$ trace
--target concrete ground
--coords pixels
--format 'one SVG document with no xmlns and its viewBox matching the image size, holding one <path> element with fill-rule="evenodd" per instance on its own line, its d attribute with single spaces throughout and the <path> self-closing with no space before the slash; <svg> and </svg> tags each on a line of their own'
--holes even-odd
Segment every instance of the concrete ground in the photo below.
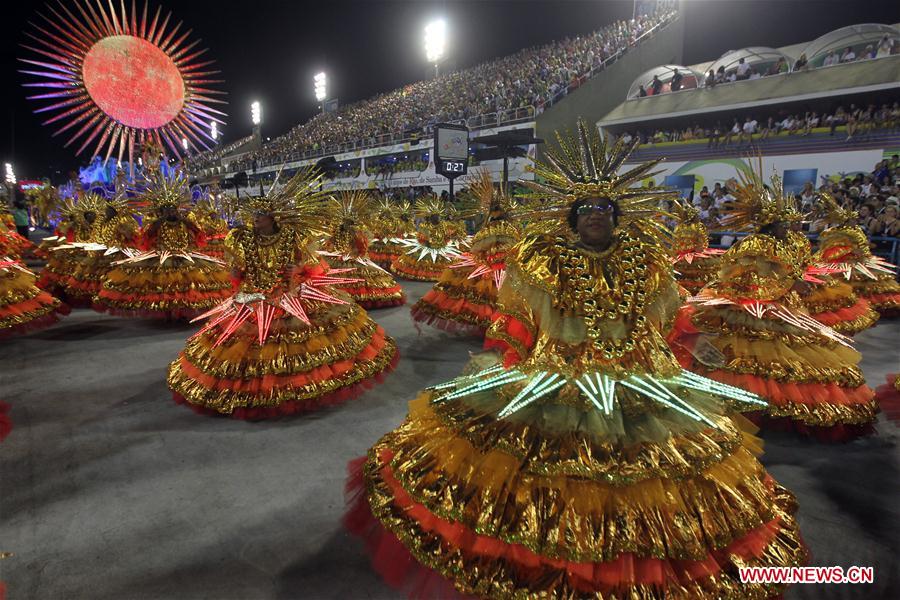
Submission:
<svg viewBox="0 0 900 600">
<path fill-rule="evenodd" d="M 397 598 L 371 571 L 361 545 L 341 528 L 345 465 L 403 419 L 407 402 L 421 388 L 455 376 L 479 343 L 457 339 L 425 326 L 420 335 L 411 323 L 408 306 L 372 312 L 402 349 L 399 367 L 382 385 L 344 406 L 292 420 L 251 423 L 199 416 L 171 401 L 165 382 L 165 367 L 180 350 L 191 328 L 143 321 L 117 319 L 80 309 L 49 330 L 0 344 L 0 398 L 11 404 L 14 430 L 0 448 L 0 551 L 13 554 L 0 562 L 0 579 L 7 582 L 9 599 L 314 599 Z M 878 436 L 839 446 L 826 446 L 768 433 L 764 462 L 775 477 L 799 496 L 801 529 L 813 553 L 812 565 L 875 565 L 875 585 L 795 586 L 787 598 L 900 598 L 900 503 L 897 442 L 900 428 L 881 422 Z M 857 337 L 870 386 L 881 385 L 887 372 L 900 369 L 900 321 L 885 323 Z M 405 284 L 412 303 L 428 289 L 428 284 Z"/>
</svg>

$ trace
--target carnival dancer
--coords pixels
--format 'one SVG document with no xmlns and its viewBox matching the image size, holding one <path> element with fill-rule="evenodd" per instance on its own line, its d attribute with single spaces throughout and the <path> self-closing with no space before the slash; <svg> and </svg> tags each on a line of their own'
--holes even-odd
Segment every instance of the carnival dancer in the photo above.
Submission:
<svg viewBox="0 0 900 600">
<path fill-rule="evenodd" d="M 188 320 L 213 307 L 231 295 L 230 276 L 222 261 L 202 253 L 206 236 L 189 213 L 190 203 L 185 176 L 180 172 L 169 178 L 160 172 L 156 172 L 137 202 L 143 206 L 143 228 L 141 234 L 140 249 L 129 252 L 127 257 L 117 260 L 104 278 L 96 299 L 97 309 L 121 316 L 173 320 Z"/>
<path fill-rule="evenodd" d="M 219 259 L 224 259 L 224 241 L 229 229 L 228 223 L 222 215 L 221 197 L 224 196 L 217 188 L 203 190 L 200 197 L 194 205 L 190 212 L 190 217 L 198 226 L 204 235 L 206 243 L 203 249 L 204 254 Z"/>
<path fill-rule="evenodd" d="M 672 234 L 672 261 L 675 271 L 676 281 L 691 294 L 695 294 L 713 278 L 718 267 L 718 261 L 724 250 L 709 248 L 709 232 L 706 226 L 700 219 L 700 213 L 696 208 L 685 202 L 675 202 L 672 206 L 672 212 L 677 221 Z"/>
<path fill-rule="evenodd" d="M 331 268 L 349 272 L 347 276 L 357 280 L 337 287 L 346 292 L 358 303 L 367 309 L 395 306 L 405 304 L 405 296 L 402 289 L 390 273 L 382 268 L 368 257 L 367 253 L 372 237 L 370 230 L 364 224 L 371 216 L 370 199 L 366 190 L 342 191 L 337 198 L 331 198 L 328 202 L 330 233 L 320 253 Z"/>
<path fill-rule="evenodd" d="M 456 225 L 449 222 L 450 207 L 437 196 L 432 195 L 417 200 L 414 213 L 417 219 L 421 219 L 415 235 L 400 240 L 404 252 L 391 264 L 391 270 L 400 277 L 411 280 L 437 282 L 445 268 L 462 256 Z"/>
<path fill-rule="evenodd" d="M 445 268 L 437 284 L 412 307 L 412 319 L 449 331 L 482 336 L 493 321 L 497 310 L 497 295 L 506 274 L 505 260 L 507 251 L 518 239 L 521 234 L 519 226 L 511 220 L 512 204 L 504 190 L 495 190 L 490 173 L 484 169 L 470 187 L 471 193 L 478 202 L 484 218 L 484 225 L 473 238 L 469 248 L 461 257 Z"/>
<path fill-rule="evenodd" d="M 375 567 L 391 585 L 404 588 L 414 597 L 551 598 L 762 598 L 780 592 L 777 586 L 740 582 L 739 566 L 784 567 L 801 564 L 806 556 L 793 515 L 794 497 L 771 478 L 757 459 L 761 443 L 748 431 L 752 426 L 729 407 L 761 402 L 755 395 L 682 371 L 662 336 L 680 303 L 669 256 L 656 236 L 664 234 L 655 207 L 669 194 L 657 188 L 635 187 L 655 163 L 641 165 L 616 174 L 634 146 L 609 148 L 581 122 L 577 142 L 561 138 L 562 151 L 550 150 L 549 166 L 537 165 L 536 172 L 546 184 L 531 184 L 548 201 L 542 218 L 557 222 L 556 235 L 526 233 L 507 258 L 507 276 L 500 293 L 500 316 L 488 333 L 506 350 L 505 363 L 492 354 L 476 355 L 460 378 L 425 389 L 412 403 L 405 423 L 379 440 L 365 458 L 351 464 L 352 507 L 344 523 L 367 541 Z"/>
<path fill-rule="evenodd" d="M 5 211 L 5 207 L 0 203 L 0 256 L 21 258 L 27 252 L 34 248 L 34 244 L 17 232 L 12 215 Z"/>
<path fill-rule="evenodd" d="M 769 401 L 766 411 L 751 416 L 767 427 L 791 429 L 822 441 L 845 441 L 871 431 L 877 409 L 873 396 L 858 365 L 861 356 L 850 346 L 849 339 L 808 316 L 799 295 L 809 292 L 810 284 L 804 280 L 808 249 L 790 234 L 790 224 L 800 219 L 791 197 L 784 194 L 780 178 L 773 176 L 768 186 L 763 179 L 761 161 L 757 169 L 741 175 L 733 193 L 737 197 L 723 223 L 733 231 L 750 230 L 756 231 L 728 250 L 722 257 L 718 277 L 689 302 L 681 314 L 672 337 L 683 365 L 698 374 L 757 393 Z"/>
<path fill-rule="evenodd" d="M 72 246 L 82 251 L 76 255 L 75 267 L 65 283 L 65 293 L 67 298 L 72 298 L 77 306 L 92 306 L 96 297 L 111 266 L 115 260 L 128 256 L 138 242 L 139 225 L 135 218 L 123 185 L 118 189 L 114 198 L 110 199 L 94 195 L 92 201 L 96 207 L 97 218 L 93 222 L 89 239 L 84 242 L 72 242 L 61 247 Z"/>
<path fill-rule="evenodd" d="M 852 335 L 871 327 L 878 321 L 879 315 L 865 299 L 858 297 L 853 288 L 846 280 L 845 273 L 853 269 L 845 264 L 836 264 L 825 250 L 844 244 L 848 236 L 853 237 L 853 225 L 849 223 L 858 217 L 857 213 L 841 209 L 830 194 L 820 194 L 816 208 L 830 223 L 837 225 L 819 235 L 819 250 L 813 255 L 808 239 L 799 232 L 792 232 L 805 246 L 804 251 L 813 265 L 824 272 L 809 292 L 801 296 L 804 305 L 812 317 L 842 334 Z M 877 270 L 884 261 L 872 260 Z M 840 228 L 845 231 L 833 231 Z"/>
<path fill-rule="evenodd" d="M 58 300 L 35 285 L 36 276 L 15 258 L 9 257 L 0 257 L 0 338 L 15 336 L 50 326 L 58 320 L 60 315 L 68 314 L 69 308 Z"/>
<path fill-rule="evenodd" d="M 243 226 L 233 229 L 226 240 L 226 255 L 239 289 L 232 297 L 200 318 L 210 319 L 169 367 L 168 383 L 177 402 L 186 403 L 197 411 L 246 419 L 258 419 L 308 411 L 344 401 L 367 387 L 393 365 L 397 356 L 395 343 L 349 296 L 333 287 L 349 283 L 343 273 L 330 273 L 316 251 L 315 241 L 324 234 L 326 193 L 317 191 L 322 176 L 302 170 L 281 189 L 243 204 Z"/>
<path fill-rule="evenodd" d="M 409 202 L 392 203 L 388 198 L 383 198 L 378 202 L 375 214 L 372 220 L 374 238 L 369 246 L 368 253 L 369 258 L 385 269 L 389 269 L 393 263 L 405 250 L 400 240 L 414 234 L 415 228 L 412 217 L 412 210 Z"/>
<path fill-rule="evenodd" d="M 83 264 L 92 258 L 84 244 L 89 244 L 100 214 L 105 213 L 105 198 L 91 192 L 77 193 L 75 197 L 65 201 L 62 210 L 62 219 L 57 229 L 57 236 L 46 239 L 42 247 L 48 251 L 49 256 L 37 284 L 41 289 L 45 289 L 71 306 L 89 307 L 93 299 L 80 292 L 70 291 L 68 285 L 73 274 L 79 270 Z"/>
<path fill-rule="evenodd" d="M 825 265 L 834 269 L 852 286 L 857 296 L 866 301 L 877 311 L 885 316 L 892 316 L 900 312 L 900 284 L 897 280 L 897 266 L 890 263 L 879 257 L 873 256 L 869 242 L 864 231 L 857 225 L 858 215 L 855 211 L 841 209 L 834 198 L 828 193 L 819 194 L 819 200 L 834 226 L 827 229 L 819 235 L 817 259 Z"/>
</svg>

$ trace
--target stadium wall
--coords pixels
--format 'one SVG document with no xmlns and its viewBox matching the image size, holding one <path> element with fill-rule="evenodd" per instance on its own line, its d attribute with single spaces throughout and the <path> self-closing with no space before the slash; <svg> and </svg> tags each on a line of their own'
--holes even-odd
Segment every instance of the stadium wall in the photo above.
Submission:
<svg viewBox="0 0 900 600">
<path fill-rule="evenodd" d="M 900 152 L 900 147 L 864 150 L 836 152 L 762 156 L 763 173 L 767 175 L 776 173 L 783 178 L 786 191 L 798 194 L 808 180 L 819 186 L 824 178 L 834 179 L 870 173 L 877 162 Z M 692 188 L 698 194 L 704 185 L 712 189 L 716 182 L 723 184 L 730 179 L 736 177 L 738 171 L 749 171 L 751 158 L 722 157 L 691 161 L 663 161 L 656 169 L 657 173 L 652 179 L 654 183 L 667 185 L 679 189 L 683 196 L 687 196 Z M 633 167 L 638 163 L 626 163 L 620 168 L 621 173 Z"/>
<path fill-rule="evenodd" d="M 551 144 L 556 130 L 573 128 L 579 116 L 589 123 L 597 123 L 613 109 L 624 101 L 630 86 L 641 73 L 662 64 L 682 64 L 684 33 L 684 17 L 680 14 L 675 20 L 648 40 L 634 47 L 604 70 L 570 93 L 563 99 L 547 109 L 536 118 L 536 136 Z M 538 150 L 539 158 L 543 150 L 542 145 Z"/>
</svg>

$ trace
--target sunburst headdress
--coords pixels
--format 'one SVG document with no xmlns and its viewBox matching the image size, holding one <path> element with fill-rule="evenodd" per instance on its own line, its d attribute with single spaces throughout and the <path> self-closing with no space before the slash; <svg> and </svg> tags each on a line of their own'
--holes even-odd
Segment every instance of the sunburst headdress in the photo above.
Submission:
<svg viewBox="0 0 900 600">
<path fill-rule="evenodd" d="M 290 179 L 279 189 L 275 189 L 278 182 L 278 175 L 266 194 L 244 201 L 239 208 L 239 218 L 246 224 L 252 223 L 254 215 L 265 214 L 270 216 L 280 225 L 293 225 L 306 229 L 312 235 L 327 235 L 326 221 L 328 216 L 328 206 L 326 202 L 332 195 L 320 188 L 323 176 L 314 166 L 301 170 Z"/>
<path fill-rule="evenodd" d="M 774 173 L 767 184 L 762 175 L 762 156 L 757 156 L 755 166 L 752 161 L 749 169 L 739 171 L 737 179 L 733 182 L 731 191 L 735 199 L 725 211 L 721 224 L 723 229 L 735 231 L 758 231 L 768 225 L 778 222 L 797 222 L 802 218 L 796 206 L 796 201 L 793 195 L 785 194 L 782 179 Z"/>
<path fill-rule="evenodd" d="M 678 223 L 688 223 L 700 221 L 700 211 L 692 204 L 682 199 L 671 203 L 670 211 Z"/>
<path fill-rule="evenodd" d="M 361 190 L 345 190 L 327 200 L 327 207 L 331 223 L 336 226 L 343 224 L 356 224 L 364 222 L 372 216 L 374 211 L 368 191 L 360 189 Z"/>
<path fill-rule="evenodd" d="M 828 192 L 820 192 L 817 197 L 817 200 L 814 212 L 825 217 L 828 222 L 837 226 L 845 225 L 852 221 L 859 220 L 859 213 L 851 209 L 846 209 L 840 206 L 832 194 Z"/>
<path fill-rule="evenodd" d="M 641 181 L 656 174 L 652 170 L 661 160 L 655 160 L 639 164 L 620 174 L 617 172 L 627 160 L 637 145 L 637 141 L 626 144 L 620 139 L 611 146 L 591 127 L 579 118 L 576 134 L 556 131 L 557 147 L 546 150 L 546 163 L 536 162 L 533 171 L 539 181 L 527 181 L 523 182 L 531 191 L 524 196 L 531 201 L 528 216 L 529 220 L 553 219 L 559 231 L 569 233 L 567 218 L 573 204 L 581 199 L 606 198 L 617 206 L 620 224 L 635 223 L 649 235 L 666 235 L 660 220 L 664 213 L 660 206 L 662 202 L 677 199 L 677 192 L 652 185 L 636 187 Z"/>
<path fill-rule="evenodd" d="M 171 208 L 182 212 L 189 210 L 191 197 L 186 175 L 180 171 L 176 171 L 172 176 L 167 176 L 160 170 L 156 170 L 149 175 L 144 193 L 137 199 L 137 203 L 144 213 L 150 215 L 159 215 L 164 209 Z"/>
<path fill-rule="evenodd" d="M 445 202 L 438 196 L 432 194 L 424 197 L 417 200 L 413 209 L 413 213 L 416 218 L 428 219 L 433 216 L 437 216 L 442 220 L 448 218 L 451 213 L 451 207 L 449 203 Z"/>
<path fill-rule="evenodd" d="M 508 196 L 505 186 L 496 187 L 490 173 L 487 169 L 481 169 L 476 174 L 476 178 L 469 186 L 469 195 L 477 204 L 477 210 L 488 219 L 502 217 L 511 213 L 516 207 L 514 201 Z"/>
</svg>

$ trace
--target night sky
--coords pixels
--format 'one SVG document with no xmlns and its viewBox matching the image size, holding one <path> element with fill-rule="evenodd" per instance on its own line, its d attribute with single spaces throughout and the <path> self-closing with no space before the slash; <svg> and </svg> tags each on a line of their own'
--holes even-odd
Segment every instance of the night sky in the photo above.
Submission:
<svg viewBox="0 0 900 600">
<path fill-rule="evenodd" d="M 177 2 L 165 0 L 162 5 L 200 37 L 221 70 L 228 101 L 229 125 L 223 129 L 225 142 L 249 134 L 249 103 L 258 99 L 263 105 L 263 135 L 275 137 L 316 113 L 312 76 L 322 69 L 329 75 L 329 95 L 346 104 L 426 77 L 432 68 L 424 60 L 422 30 L 426 22 L 440 15 L 447 20 L 450 38 L 448 50 L 451 62 L 460 68 L 570 35 L 588 33 L 611 21 L 631 16 L 632 2 L 603 0 L 551 1 L 337 1 L 301 2 L 196 0 Z M 726 50 L 754 45 L 781 46 L 807 41 L 844 25 L 867 22 L 900 23 L 900 3 L 896 0 L 754 0 L 687 0 L 686 7 L 685 65 L 715 59 Z M 34 104 L 26 102 L 17 57 L 29 54 L 17 45 L 25 39 L 21 32 L 45 3 L 24 1 L 5 6 L 5 32 L 0 41 L 5 81 L 0 107 L 0 162 L 12 162 L 20 179 L 51 175 L 55 180 L 84 161 L 62 147 L 63 138 L 51 138 L 51 129 L 40 125 L 42 115 L 31 114 Z"/>
</svg>

